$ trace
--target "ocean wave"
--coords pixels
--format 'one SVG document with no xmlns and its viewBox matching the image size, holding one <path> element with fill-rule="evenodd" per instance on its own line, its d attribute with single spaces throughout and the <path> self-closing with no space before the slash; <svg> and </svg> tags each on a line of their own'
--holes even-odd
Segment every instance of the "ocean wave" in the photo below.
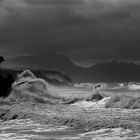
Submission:
<svg viewBox="0 0 140 140">
<path fill-rule="evenodd" d="M 112 97 L 106 97 L 101 100 L 97 101 L 89 101 L 81 100 L 83 101 L 78 101 L 73 104 L 71 104 L 80 108 L 83 108 L 89 110 L 96 108 L 105 108 L 106 104 L 110 99 Z"/>
<path fill-rule="evenodd" d="M 45 139 L 63 140 L 73 140 L 77 139 L 84 140 L 86 139 L 91 140 L 96 140 L 96 139 L 100 140 L 104 139 L 105 140 L 115 140 L 113 139 L 122 140 L 130 140 L 139 139 L 140 137 L 140 136 L 138 133 L 134 133 L 133 131 L 129 129 L 119 128 L 103 128 L 98 130 L 88 131 L 82 131 L 78 130 L 65 126 L 59 126 L 47 125 L 39 124 L 34 122 L 29 119 L 24 119 L 26 120 L 19 119 L 21 120 L 12 120 L 4 122 L 0 122 L 0 131 L 1 131 L 0 135 L 0 139 L 3 140 L 27 140 L 32 139 L 36 140 L 36 139 L 40 140 Z"/>
<path fill-rule="evenodd" d="M 112 96 L 110 100 L 106 103 L 106 108 L 119 108 L 134 109 L 139 109 L 140 107 L 140 97 L 134 97 L 136 96 L 132 97 L 134 96 L 119 95 L 115 95 L 113 96 Z"/>
<path fill-rule="evenodd" d="M 13 84 L 12 87 L 12 91 L 8 99 L 14 101 L 12 100 L 21 101 L 29 101 L 41 103 L 61 103 L 71 104 L 81 100 L 90 101 L 98 101 L 104 98 L 104 96 L 98 93 L 96 89 L 92 88 L 86 88 L 66 86 L 55 86 L 46 82 L 44 79 L 38 78 L 29 70 L 27 70 L 18 75 L 16 80 Z"/>
<path fill-rule="evenodd" d="M 121 96 L 117 95 L 111 96 L 107 96 L 101 93 L 97 90 L 96 90 L 93 85 L 92 89 L 87 87 L 86 88 L 82 87 L 60 86 L 55 86 L 48 83 L 43 79 L 39 78 L 36 77 L 31 71 L 27 70 L 22 73 L 18 75 L 16 80 L 13 84 L 12 87 L 12 91 L 8 98 L 6 98 L 6 101 L 21 102 L 27 102 L 27 101 L 35 103 L 41 103 L 46 104 L 44 103 L 51 104 L 70 104 L 80 106 L 87 108 L 97 107 L 116 108 L 122 108 L 135 109 L 140 108 L 140 104 L 139 102 L 140 98 L 136 97 L 128 96 Z"/>
</svg>

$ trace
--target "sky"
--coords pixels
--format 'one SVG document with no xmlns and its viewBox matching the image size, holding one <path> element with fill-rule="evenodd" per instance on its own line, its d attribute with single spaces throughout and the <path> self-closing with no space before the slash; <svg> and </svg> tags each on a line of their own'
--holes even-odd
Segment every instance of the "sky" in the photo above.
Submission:
<svg viewBox="0 0 140 140">
<path fill-rule="evenodd" d="M 74 63 L 80 66 L 87 67 L 94 65 L 96 63 L 107 61 L 114 59 L 121 61 L 131 61 L 139 64 L 140 62 L 140 0 L 0 0 L 0 55 L 2 55 L 8 60 L 16 57 L 33 55 L 40 53 L 46 53 L 50 51 L 55 51 L 56 53 L 63 54 L 67 55 Z"/>
</svg>

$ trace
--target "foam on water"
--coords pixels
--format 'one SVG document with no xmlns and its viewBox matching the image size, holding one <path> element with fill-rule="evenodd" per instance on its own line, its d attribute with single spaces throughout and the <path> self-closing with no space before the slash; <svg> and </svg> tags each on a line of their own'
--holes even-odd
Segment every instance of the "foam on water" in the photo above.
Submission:
<svg viewBox="0 0 140 140">
<path fill-rule="evenodd" d="M 57 111 L 68 105 L 68 108 L 64 110 L 66 113 L 62 114 L 65 116 L 69 108 L 70 116 L 74 111 L 74 118 L 76 114 L 77 116 L 73 122 L 73 115 L 72 118 L 62 118 L 59 115 L 59 120 L 56 116 L 56 120 L 53 121 L 62 121 L 61 125 L 68 125 L 65 123 L 69 122 L 71 127 L 63 126 L 59 126 L 59 122 L 54 125 L 44 124 L 37 123 L 29 119 L 17 119 L 13 120 L 5 121 L 4 122 L 0 121 L 0 140 L 48 140 L 52 139 L 57 140 L 79 140 L 77 139 L 84 140 L 115 140 L 113 139 L 120 140 L 140 140 L 140 135 L 136 134 L 132 137 L 131 135 L 132 131 L 128 129 L 118 128 L 114 128 L 102 129 L 95 131 L 91 131 L 94 129 L 86 129 L 86 127 L 81 128 L 85 121 L 89 126 L 89 122 L 86 120 L 88 116 L 83 121 L 84 117 L 79 118 L 80 115 L 77 115 L 77 111 L 82 112 L 83 110 L 86 111 L 82 114 L 86 114 L 88 109 L 91 112 L 96 109 L 102 109 L 106 107 L 106 102 L 110 101 L 111 97 L 107 97 L 94 92 L 93 88 L 77 87 L 57 87 L 50 85 L 42 79 L 37 78 L 29 71 L 27 71 L 18 76 L 18 80 L 13 84 L 13 90 L 11 96 L 9 97 L 10 101 L 13 99 L 17 99 L 17 103 L 20 103 L 24 101 L 28 104 L 29 103 L 42 103 L 48 105 L 48 108 L 51 108 L 50 110 L 46 110 L 46 108 L 41 108 L 41 104 L 40 107 L 37 107 L 38 104 L 34 107 L 29 105 L 30 109 L 26 112 L 27 114 L 34 109 L 35 114 L 57 116 L 56 110 Z M 80 120 L 80 124 L 76 127 L 72 128 L 71 123 L 78 123 L 77 118 Z M 53 112 L 52 107 L 57 107 L 58 103 L 61 103 L 62 107 L 54 109 Z M 65 104 L 63 104 L 57 100 L 63 100 Z M 49 106 L 51 102 L 54 106 Z M 18 106 L 20 111 L 22 109 Z M 102 113 L 106 113 L 106 109 L 105 111 Z M 92 116 L 97 114 L 91 114 Z M 43 102 L 44 100 L 45 98 L 45 102 Z M 104 127 L 99 128 L 105 128 Z M 71 102 L 66 102 L 69 101 Z"/>
<path fill-rule="evenodd" d="M 38 78 L 30 71 L 28 70 L 26 71 L 25 71 L 19 75 L 18 75 L 16 80 L 12 85 L 12 91 L 10 95 L 9 100 L 15 100 L 13 99 L 22 100 L 35 102 L 38 101 L 43 102 L 48 101 L 48 98 L 63 99 L 72 100 L 76 98 L 77 99 L 85 99 L 85 100 L 90 98 L 97 93 L 97 89 L 93 86 L 91 87 L 88 83 L 85 87 L 84 84 L 82 87 L 68 86 L 55 86 L 52 84 L 47 83 L 44 79 Z"/>
<path fill-rule="evenodd" d="M 66 126 L 61 126 L 43 125 L 39 124 L 32 121 L 28 119 L 25 120 L 16 120 L 12 121 L 0 122 L 0 140 L 24 140 L 22 139 L 27 140 L 32 139 L 36 140 L 40 140 L 48 138 L 60 139 L 61 137 L 62 136 L 67 138 L 72 132 L 73 131 L 75 133 L 73 129 Z"/>
<path fill-rule="evenodd" d="M 76 102 L 73 104 L 71 105 L 76 106 L 80 108 L 88 109 L 89 110 L 93 108 L 105 108 L 106 103 L 110 100 L 111 97 L 106 97 L 101 100 L 99 101 L 94 102 L 96 101 L 92 102 L 94 101 L 86 101 L 84 100 Z"/>
<path fill-rule="evenodd" d="M 43 125 L 39 124 L 32 121 L 28 119 L 24 120 L 16 120 L 12 121 L 0 122 L 0 140 L 45 140 L 49 139 L 60 140 L 79 140 L 77 139 L 84 140 L 98 140 L 115 140 L 136 140 L 140 139 L 140 135 L 138 134 L 133 137 L 132 137 L 128 135 L 132 133 L 132 131 L 128 129 L 119 128 L 109 129 L 111 128 L 105 129 L 101 129 L 96 131 L 84 132 L 76 130 L 75 130 L 72 128 L 65 126 L 61 126 Z"/>
</svg>

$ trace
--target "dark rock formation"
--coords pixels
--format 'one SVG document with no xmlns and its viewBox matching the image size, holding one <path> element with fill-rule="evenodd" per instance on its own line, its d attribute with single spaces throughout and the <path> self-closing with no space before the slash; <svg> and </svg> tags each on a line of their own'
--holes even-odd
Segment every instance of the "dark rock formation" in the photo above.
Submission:
<svg viewBox="0 0 140 140">
<path fill-rule="evenodd" d="M 14 79 L 12 75 L 10 74 L 6 77 L 4 77 L 0 75 L 0 97 L 7 97 L 10 93 L 12 88 L 12 84 L 14 81 Z"/>
<path fill-rule="evenodd" d="M 2 56 L 0 56 L 0 63 L 4 62 L 4 57 Z"/>
</svg>

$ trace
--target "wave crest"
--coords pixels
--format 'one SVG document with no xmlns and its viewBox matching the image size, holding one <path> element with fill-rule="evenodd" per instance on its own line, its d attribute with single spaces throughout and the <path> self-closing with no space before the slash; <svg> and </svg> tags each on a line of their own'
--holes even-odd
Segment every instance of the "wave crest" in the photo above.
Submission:
<svg viewBox="0 0 140 140">
<path fill-rule="evenodd" d="M 38 78 L 29 70 L 25 70 L 27 71 L 24 71 L 20 74 L 17 75 L 17 79 L 16 80 L 13 84 L 12 87 L 12 91 L 9 97 L 10 100 L 14 100 L 38 102 L 44 103 L 47 102 L 53 102 L 51 103 L 58 102 L 56 103 L 60 102 L 68 104 L 76 103 L 75 102 L 80 100 L 91 101 L 98 101 L 104 98 L 104 96 L 98 93 L 96 89 L 92 88 L 86 88 L 67 86 L 55 86 L 48 83 L 43 79 L 39 78 Z"/>
</svg>

